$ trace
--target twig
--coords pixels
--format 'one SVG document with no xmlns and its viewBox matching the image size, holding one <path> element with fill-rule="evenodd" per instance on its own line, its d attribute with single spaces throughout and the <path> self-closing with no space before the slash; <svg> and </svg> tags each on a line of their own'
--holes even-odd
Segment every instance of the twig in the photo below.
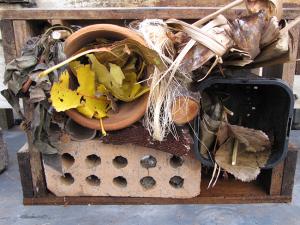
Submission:
<svg viewBox="0 0 300 225">
<path fill-rule="evenodd" d="M 245 1 L 243 0 L 237 0 L 225 6 L 213 13 L 199 20 L 194 23 L 193 24 L 193 25 L 198 27 L 219 15 L 225 11 L 241 4 Z"/>
<path fill-rule="evenodd" d="M 221 171 L 221 167 L 219 165 L 218 170 L 218 172 L 214 182 L 212 186 L 212 189 L 216 184 L 217 182 Z"/>
<path fill-rule="evenodd" d="M 237 157 L 238 146 L 239 142 L 237 138 L 235 138 L 233 149 L 232 158 L 232 165 L 236 165 Z"/>
</svg>

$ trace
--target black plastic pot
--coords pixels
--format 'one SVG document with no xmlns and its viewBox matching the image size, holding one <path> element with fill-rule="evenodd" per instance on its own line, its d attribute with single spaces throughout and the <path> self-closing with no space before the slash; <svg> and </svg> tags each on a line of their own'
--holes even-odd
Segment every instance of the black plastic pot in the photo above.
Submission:
<svg viewBox="0 0 300 225">
<path fill-rule="evenodd" d="M 291 126 L 292 117 L 293 113 L 294 99 L 292 91 L 286 83 L 278 79 L 267 79 L 255 76 L 257 77 L 255 79 L 243 78 L 220 78 L 220 76 L 209 78 L 199 84 L 196 88 L 202 94 L 205 92 L 212 96 L 216 96 L 221 97 L 230 96 L 223 102 L 226 107 L 236 114 L 228 119 L 231 124 L 238 124 L 239 119 L 242 118 L 242 126 L 243 126 L 264 131 L 273 141 L 273 143 L 270 157 L 264 169 L 272 168 L 278 163 L 285 158 L 288 150 L 288 142 Z M 200 121 L 200 116 L 195 120 L 194 149 L 196 157 L 206 166 L 213 166 L 212 161 L 202 156 L 199 151 Z"/>
</svg>

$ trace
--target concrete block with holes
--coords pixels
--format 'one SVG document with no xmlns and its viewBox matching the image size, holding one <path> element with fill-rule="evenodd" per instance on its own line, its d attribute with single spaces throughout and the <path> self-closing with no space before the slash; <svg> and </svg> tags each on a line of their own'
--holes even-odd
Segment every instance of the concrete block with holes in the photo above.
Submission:
<svg viewBox="0 0 300 225">
<path fill-rule="evenodd" d="M 62 173 L 44 163 L 46 181 L 48 189 L 57 196 L 120 196 L 143 197 L 158 197 L 181 198 L 188 198 L 200 195 L 201 167 L 200 162 L 187 156 L 183 157 L 177 157 L 170 154 L 152 149 L 129 145 L 115 145 L 103 144 L 96 140 L 80 142 L 70 141 L 72 142 L 60 146 L 61 151 L 62 167 Z"/>
</svg>

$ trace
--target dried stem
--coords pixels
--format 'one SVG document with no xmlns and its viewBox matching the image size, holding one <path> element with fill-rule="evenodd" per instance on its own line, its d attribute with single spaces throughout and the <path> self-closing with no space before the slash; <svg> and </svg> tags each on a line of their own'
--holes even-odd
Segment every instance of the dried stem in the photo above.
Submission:
<svg viewBox="0 0 300 225">
<path fill-rule="evenodd" d="M 239 142 L 237 138 L 236 138 L 234 142 L 233 150 L 232 157 L 232 165 L 236 165 L 237 158 L 237 154 Z"/>
</svg>

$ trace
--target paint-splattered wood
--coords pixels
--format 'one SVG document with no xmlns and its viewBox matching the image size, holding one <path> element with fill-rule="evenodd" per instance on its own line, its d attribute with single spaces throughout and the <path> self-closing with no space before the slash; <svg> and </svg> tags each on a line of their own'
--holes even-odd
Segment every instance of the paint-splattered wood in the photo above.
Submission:
<svg viewBox="0 0 300 225">
<path fill-rule="evenodd" d="M 0 10 L 0 18 L 3 19 L 28 20 L 51 20 L 55 19 L 68 20 L 83 20 L 98 19 L 96 20 L 105 19 L 133 19 L 156 18 L 166 19 L 170 18 L 185 19 L 196 19 L 201 18 L 210 14 L 221 8 L 219 7 L 143 7 L 129 8 L 125 7 L 123 8 L 113 8 L 71 9 L 30 9 L 8 10 Z M 299 14 L 300 10 L 300 6 L 298 7 L 288 8 L 284 8 L 284 12 L 283 14 L 286 19 L 292 19 L 296 18 Z M 230 18 L 235 18 L 236 16 L 241 14 L 244 10 L 243 8 L 235 8 L 227 11 L 224 15 Z"/>
</svg>

